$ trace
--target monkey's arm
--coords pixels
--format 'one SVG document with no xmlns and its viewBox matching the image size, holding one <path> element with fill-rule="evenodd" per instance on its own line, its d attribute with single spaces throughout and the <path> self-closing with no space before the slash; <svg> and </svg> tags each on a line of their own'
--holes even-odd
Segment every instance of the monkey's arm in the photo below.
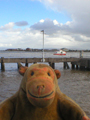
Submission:
<svg viewBox="0 0 90 120">
<path fill-rule="evenodd" d="M 9 100 L 7 100 L 3 102 L 0 104 L 0 120 L 12 120 L 12 118 L 14 114 L 14 112 L 15 112 L 13 103 Z"/>
<path fill-rule="evenodd" d="M 66 96 L 61 96 L 58 101 L 59 111 L 59 113 L 63 120 L 90 120 L 86 115 L 84 111 L 81 109 L 79 105 L 75 103 L 72 99 Z"/>
</svg>

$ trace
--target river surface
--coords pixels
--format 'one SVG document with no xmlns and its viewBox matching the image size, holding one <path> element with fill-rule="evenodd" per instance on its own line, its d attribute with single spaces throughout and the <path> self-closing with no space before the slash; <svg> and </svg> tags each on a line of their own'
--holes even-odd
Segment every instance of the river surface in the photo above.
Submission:
<svg viewBox="0 0 90 120">
<path fill-rule="evenodd" d="M 90 118 L 90 71 L 86 71 L 76 70 L 68 69 L 64 70 L 63 67 L 63 63 L 56 63 L 55 66 L 55 68 L 60 70 L 61 72 L 61 77 L 62 78 L 58 79 L 58 83 L 61 90 L 61 91 L 70 97 L 81 106 L 81 107 L 86 113 Z M 15 63 L 5 63 L 5 72 L 1 72 L 0 70 L 0 102 L 6 99 L 14 94 L 19 88 L 22 78 L 22 77 L 18 72 L 17 68 L 17 64 Z M 11 58 L 31 58 L 35 57 L 38 58 L 42 57 L 42 53 L 40 52 L 14 52 L 4 51 L 0 51 L 0 57 Z M 50 58 L 59 57 L 80 57 L 80 53 L 78 52 L 68 52 L 66 56 L 54 56 L 52 52 L 45 52 L 44 57 L 52 57 Z M 90 59 L 90 54 L 89 52 L 87 53 L 83 53 L 84 58 L 85 57 L 89 57 Z M 49 63 L 44 63 L 47 64 Z M 70 67 L 70 62 L 69 65 Z M 31 65 L 30 63 L 29 66 Z M 1 68 L 1 64 L 0 66 Z"/>
</svg>

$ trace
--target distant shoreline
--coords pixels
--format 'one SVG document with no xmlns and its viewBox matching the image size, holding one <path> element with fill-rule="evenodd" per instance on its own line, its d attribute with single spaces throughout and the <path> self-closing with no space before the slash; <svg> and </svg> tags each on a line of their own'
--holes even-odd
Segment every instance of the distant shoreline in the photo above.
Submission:
<svg viewBox="0 0 90 120">
<path fill-rule="evenodd" d="M 24 49 L 19 48 L 17 49 L 12 49 L 0 50 L 1 51 L 20 51 L 33 52 L 42 52 L 43 50 L 43 49 L 32 49 L 28 48 Z M 90 52 L 90 50 L 74 50 L 63 48 L 61 49 L 67 52 L 82 52 L 80 51 L 86 52 Z M 58 49 L 45 49 L 44 48 L 44 52 L 54 52 L 60 50 Z"/>
</svg>

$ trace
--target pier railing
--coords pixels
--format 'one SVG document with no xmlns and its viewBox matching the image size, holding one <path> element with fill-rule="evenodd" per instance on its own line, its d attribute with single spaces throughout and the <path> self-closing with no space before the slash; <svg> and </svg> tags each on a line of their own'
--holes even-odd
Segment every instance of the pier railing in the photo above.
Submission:
<svg viewBox="0 0 90 120">
<path fill-rule="evenodd" d="M 45 58 L 45 62 L 49 63 L 50 66 L 54 68 L 55 68 L 55 63 L 63 62 L 64 64 L 64 68 L 69 68 L 68 63 L 69 61 L 72 65 L 73 70 L 75 68 L 79 69 L 77 68 L 90 68 L 90 58 L 77 58 L 71 57 L 69 58 Z M 3 71 L 5 71 L 5 64 L 3 63 L 18 63 L 18 69 L 20 65 L 20 63 L 25 63 L 25 66 L 28 66 L 28 63 L 35 63 L 42 62 L 42 58 L 6 58 L 2 57 L 1 59 L 0 57 L 1 69 Z"/>
<path fill-rule="evenodd" d="M 4 61 L 2 62 L 7 63 L 18 63 L 19 62 L 24 63 L 29 62 L 27 63 L 41 62 L 42 60 L 42 58 L 6 58 L 2 57 L 1 59 L 0 57 L 0 62 Z M 56 62 L 54 63 L 63 62 L 71 62 L 78 61 L 81 59 L 79 58 L 75 58 L 69 57 L 71 58 L 45 58 L 45 62 Z"/>
</svg>

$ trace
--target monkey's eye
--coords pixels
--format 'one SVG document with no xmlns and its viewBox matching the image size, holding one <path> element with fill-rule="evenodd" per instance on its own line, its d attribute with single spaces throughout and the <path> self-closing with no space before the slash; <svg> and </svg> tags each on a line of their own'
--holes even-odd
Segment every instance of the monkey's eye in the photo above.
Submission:
<svg viewBox="0 0 90 120">
<path fill-rule="evenodd" d="M 35 75 L 34 74 L 33 70 L 31 73 L 31 76 Z"/>
<path fill-rule="evenodd" d="M 47 73 L 49 77 L 50 76 L 51 76 L 49 72 Z"/>
</svg>

